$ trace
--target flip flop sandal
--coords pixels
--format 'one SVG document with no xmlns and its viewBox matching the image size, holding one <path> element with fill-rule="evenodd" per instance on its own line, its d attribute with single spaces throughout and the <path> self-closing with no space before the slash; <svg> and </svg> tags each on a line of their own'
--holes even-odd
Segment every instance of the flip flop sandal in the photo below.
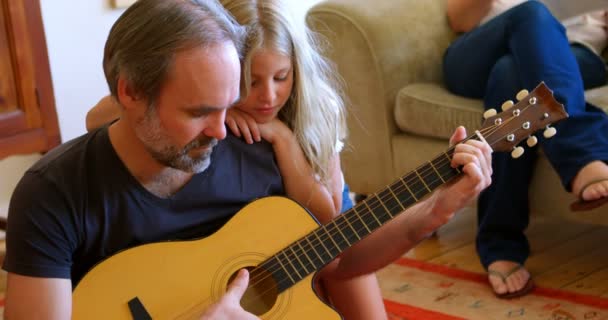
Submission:
<svg viewBox="0 0 608 320">
<path fill-rule="evenodd" d="M 531 275 L 530 277 L 522 288 L 514 292 L 508 292 L 501 294 L 496 293 L 493 289 L 495 296 L 502 299 L 511 299 L 523 296 L 527 294 L 532 291 L 534 287 L 534 283 L 532 280 Z M 494 270 L 488 270 L 488 274 L 498 277 L 506 284 L 506 280 L 512 275 L 516 272 L 523 268 L 523 265 L 518 265 L 505 273 Z"/>
<path fill-rule="evenodd" d="M 608 179 L 604 178 L 602 179 L 594 180 L 585 185 L 581 190 L 579 194 L 579 200 L 571 204 L 570 209 L 573 211 L 586 211 L 594 209 L 603 205 L 608 202 L 608 196 L 604 197 L 594 200 L 586 201 L 582 199 L 582 195 L 585 190 L 590 186 L 596 183 L 602 182 L 603 181 L 607 181 Z"/>
</svg>

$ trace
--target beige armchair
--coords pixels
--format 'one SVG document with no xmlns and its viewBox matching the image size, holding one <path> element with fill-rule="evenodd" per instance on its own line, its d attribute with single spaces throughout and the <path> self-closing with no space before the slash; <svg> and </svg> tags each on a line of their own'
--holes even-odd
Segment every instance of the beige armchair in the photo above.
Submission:
<svg viewBox="0 0 608 320">
<path fill-rule="evenodd" d="M 482 101 L 455 96 L 448 92 L 442 85 L 442 54 L 456 34 L 449 29 L 445 15 L 445 0 L 328 0 L 317 5 L 308 12 L 307 19 L 312 29 L 323 35 L 328 41 L 330 59 L 336 63 L 339 72 L 344 79 L 350 106 L 348 121 L 350 133 L 347 146 L 342 156 L 345 176 L 353 191 L 360 193 L 371 193 L 377 191 L 402 175 L 436 156 L 447 148 L 449 136 L 458 125 L 463 125 L 470 130 L 480 127 L 483 109 Z M 536 169 L 531 188 L 532 210 L 534 214 L 555 214 L 587 222 L 608 224 L 608 206 L 584 213 L 571 213 L 568 206 L 576 198 L 564 191 L 558 178 L 545 158 L 541 156 Z M 608 110 L 608 86 L 587 92 L 587 98 Z M 529 152 L 538 152 L 536 148 L 525 150 Z"/>
</svg>

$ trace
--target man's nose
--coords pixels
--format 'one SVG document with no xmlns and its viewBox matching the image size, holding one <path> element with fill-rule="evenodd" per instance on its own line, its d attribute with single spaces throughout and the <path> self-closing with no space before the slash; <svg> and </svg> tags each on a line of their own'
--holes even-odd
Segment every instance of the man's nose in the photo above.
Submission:
<svg viewBox="0 0 608 320">
<path fill-rule="evenodd" d="M 218 140 L 222 140 L 226 137 L 226 133 L 225 120 L 226 110 L 221 111 L 223 112 L 218 112 L 208 117 L 207 120 L 205 129 L 203 129 L 203 133 L 205 136 L 212 137 Z"/>
</svg>

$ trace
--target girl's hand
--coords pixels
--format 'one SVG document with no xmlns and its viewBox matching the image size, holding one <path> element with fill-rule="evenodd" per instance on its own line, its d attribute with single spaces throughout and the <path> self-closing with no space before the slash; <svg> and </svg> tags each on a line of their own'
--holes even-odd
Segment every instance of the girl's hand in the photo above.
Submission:
<svg viewBox="0 0 608 320">
<path fill-rule="evenodd" d="M 248 144 L 253 144 L 255 140 L 257 142 L 261 141 L 260 129 L 255 119 L 246 113 L 242 111 L 235 108 L 232 108 L 227 110 L 225 122 L 233 133 L 238 137 L 243 137 Z"/>
<path fill-rule="evenodd" d="M 287 126 L 287 125 L 277 118 L 274 119 L 262 124 L 258 124 L 258 128 L 262 138 L 272 144 L 276 143 L 278 139 L 283 138 L 289 138 L 293 136 L 292 132 Z"/>
</svg>

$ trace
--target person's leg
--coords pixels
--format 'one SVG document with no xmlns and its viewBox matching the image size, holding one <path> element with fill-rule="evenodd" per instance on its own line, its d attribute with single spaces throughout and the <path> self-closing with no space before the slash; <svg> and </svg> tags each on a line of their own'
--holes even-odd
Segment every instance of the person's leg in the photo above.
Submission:
<svg viewBox="0 0 608 320">
<path fill-rule="evenodd" d="M 608 118 L 605 113 L 593 105 L 587 103 L 580 106 L 573 105 L 568 108 L 570 117 L 555 126 L 559 133 L 551 139 L 541 143 L 547 157 L 560 176 L 563 184 L 566 189 L 581 197 L 585 200 L 592 200 L 608 197 L 608 166 L 606 162 L 608 158 Z M 587 48 L 581 45 L 572 45 L 572 52 L 576 60 L 582 76 L 584 88 L 589 89 L 606 84 L 606 70 L 603 60 Z M 580 196 L 583 187 L 585 192 Z"/>
<path fill-rule="evenodd" d="M 537 155 L 535 151 L 530 150 L 517 159 L 512 159 L 509 153 L 494 153 L 492 157 L 493 173 L 491 186 L 480 194 L 478 205 L 478 231 L 476 241 L 477 250 L 482 264 L 489 272 L 488 279 L 494 290 L 499 295 L 517 292 L 526 286 L 531 276 L 525 268 L 514 269 L 524 264 L 529 254 L 529 244 L 524 232 L 529 222 L 529 212 L 528 189 Z M 504 101 L 512 99 L 514 94 L 522 87 L 520 76 L 516 71 L 514 58 L 510 55 L 504 55 L 495 65 L 490 74 L 487 84 L 487 92 L 484 98 L 484 104 L 491 106 L 500 106 Z M 500 277 L 496 274 L 507 275 L 513 270 L 518 270 L 508 276 Z"/>
<path fill-rule="evenodd" d="M 564 27 L 555 19 L 544 5 L 537 1 L 526 1 L 456 39 L 446 51 L 444 59 L 444 79 L 448 89 L 457 94 L 474 98 L 481 98 L 486 95 L 489 76 L 496 62 L 505 55 L 511 54 L 515 62 L 515 72 L 520 75 L 521 88 L 532 89 L 543 80 L 553 90 L 558 101 L 567 105 L 582 105 L 584 101 L 581 77 L 566 37 Z"/>
<path fill-rule="evenodd" d="M 495 62 L 507 53 L 512 55 L 515 61 L 514 69 L 521 77 L 521 88 L 532 89 L 543 80 L 553 91 L 556 99 L 565 106 L 571 118 L 556 124 L 558 134 L 549 140 L 539 139 L 550 162 L 560 177 L 565 188 L 586 200 L 591 200 L 608 197 L 608 122 L 606 114 L 597 108 L 585 102 L 584 95 L 582 72 L 587 82 L 595 82 L 606 75 L 597 76 L 597 72 L 604 73 L 605 67 L 601 59 L 587 50 L 575 49 L 574 55 L 568 43 L 563 27 L 542 4 L 536 1 L 528 1 L 509 10 L 481 26 L 457 39 L 446 52 L 444 63 L 444 70 L 446 85 L 454 93 L 475 98 L 482 98 L 488 90 L 486 82 Z"/>
</svg>

